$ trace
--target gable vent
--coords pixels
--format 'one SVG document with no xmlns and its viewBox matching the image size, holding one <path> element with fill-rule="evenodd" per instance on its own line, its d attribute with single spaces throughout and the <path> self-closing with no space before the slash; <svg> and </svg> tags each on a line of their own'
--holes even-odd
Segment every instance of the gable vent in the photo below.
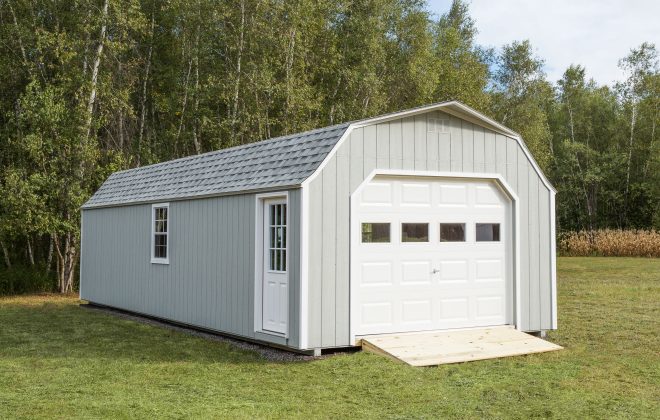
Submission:
<svg viewBox="0 0 660 420">
<path fill-rule="evenodd" d="M 435 117 L 428 117 L 428 132 L 437 133 L 449 133 L 449 123 L 448 119 Z"/>
</svg>

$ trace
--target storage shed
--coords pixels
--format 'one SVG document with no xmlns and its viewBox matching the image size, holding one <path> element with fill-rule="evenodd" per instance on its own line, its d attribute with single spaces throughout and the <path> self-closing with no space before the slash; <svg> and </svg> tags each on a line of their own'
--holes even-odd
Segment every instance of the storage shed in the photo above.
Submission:
<svg viewBox="0 0 660 420">
<path fill-rule="evenodd" d="M 462 104 L 454 101 L 436 104 L 114 173 L 82 208 L 81 298 L 90 302 L 291 349 L 315 351 L 355 345 L 362 336 L 392 332 L 425 331 L 503 325 L 532 333 L 557 328 L 555 257 L 555 192 L 518 134 Z"/>
</svg>

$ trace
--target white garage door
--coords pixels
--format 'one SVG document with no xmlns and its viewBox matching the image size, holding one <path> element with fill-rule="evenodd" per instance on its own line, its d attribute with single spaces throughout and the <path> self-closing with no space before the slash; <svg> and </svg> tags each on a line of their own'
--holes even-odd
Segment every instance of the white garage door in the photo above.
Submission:
<svg viewBox="0 0 660 420">
<path fill-rule="evenodd" d="M 513 299 L 510 262 L 511 209 L 510 200 L 493 181 L 437 178 L 376 177 L 359 192 L 353 204 L 351 263 L 351 322 L 354 335 L 361 335 L 511 324 Z"/>
</svg>

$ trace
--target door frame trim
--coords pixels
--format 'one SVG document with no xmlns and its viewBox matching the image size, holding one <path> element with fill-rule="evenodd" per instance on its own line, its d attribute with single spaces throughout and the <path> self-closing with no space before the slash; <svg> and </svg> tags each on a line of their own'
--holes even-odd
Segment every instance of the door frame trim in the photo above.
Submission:
<svg viewBox="0 0 660 420">
<path fill-rule="evenodd" d="M 288 191 L 278 191 L 274 192 L 255 194 L 255 234 L 254 239 L 255 259 L 254 300 L 253 304 L 254 308 L 254 333 L 266 334 L 274 336 L 288 338 L 290 328 L 287 308 L 287 326 L 285 334 L 279 333 L 263 329 L 263 290 L 264 260 L 263 256 L 264 252 L 264 238 L 263 233 L 264 225 L 264 202 L 270 199 L 284 199 L 287 207 L 286 214 L 287 225 L 286 234 L 286 242 L 287 246 L 286 259 L 286 269 L 287 282 L 290 288 L 290 250 L 289 246 L 290 242 L 290 208 L 289 195 Z M 290 304 L 289 295 L 287 292 L 287 298 L 288 304 Z"/>
<path fill-rule="evenodd" d="M 511 200 L 512 205 L 513 229 L 512 241 L 513 255 L 512 265 L 513 269 L 513 316 L 515 329 L 522 331 L 520 282 L 520 235 L 519 198 L 513 189 L 499 173 L 475 173 L 413 170 L 374 169 L 351 194 L 350 201 L 349 265 L 350 269 L 349 276 L 349 339 L 352 344 L 356 345 L 356 330 L 355 319 L 352 315 L 355 295 L 353 280 L 356 276 L 354 265 L 352 259 L 354 243 L 356 236 L 353 231 L 353 223 L 356 219 L 357 201 L 364 187 L 377 176 L 397 176 L 447 178 L 496 181 L 495 183 Z"/>
</svg>

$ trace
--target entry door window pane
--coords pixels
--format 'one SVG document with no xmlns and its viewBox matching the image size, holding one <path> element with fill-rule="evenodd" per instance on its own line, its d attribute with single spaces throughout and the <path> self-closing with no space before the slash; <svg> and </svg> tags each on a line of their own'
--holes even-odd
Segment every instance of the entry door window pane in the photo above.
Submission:
<svg viewBox="0 0 660 420">
<path fill-rule="evenodd" d="M 402 223 L 402 242 L 428 242 L 428 223 Z"/>
<path fill-rule="evenodd" d="M 500 223 L 476 223 L 476 242 L 483 242 L 500 241 Z"/>
<path fill-rule="evenodd" d="M 268 228 L 269 238 L 269 270 L 273 271 L 282 272 L 286 272 L 286 212 L 287 208 L 286 204 L 271 204 L 269 207 L 269 224 Z"/>
<path fill-rule="evenodd" d="M 465 242 L 465 224 L 457 223 L 440 223 L 440 242 Z"/>
<path fill-rule="evenodd" d="M 362 223 L 362 243 L 390 243 L 390 223 Z"/>
</svg>

